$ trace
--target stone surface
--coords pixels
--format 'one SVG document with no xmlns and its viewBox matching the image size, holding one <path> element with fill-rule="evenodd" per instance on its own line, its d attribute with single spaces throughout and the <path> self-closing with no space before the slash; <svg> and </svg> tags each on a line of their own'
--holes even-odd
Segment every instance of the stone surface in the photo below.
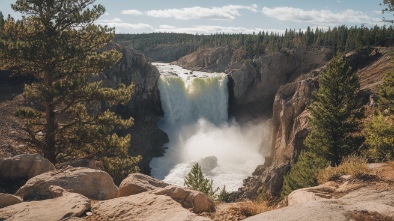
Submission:
<svg viewBox="0 0 394 221">
<path fill-rule="evenodd" d="M 24 202 L 10 206 L 0 209 L 0 220 L 15 220 L 22 221 L 43 220 L 48 221 L 71 220 L 76 220 L 74 219 L 69 219 L 69 218 L 82 215 L 90 209 L 90 200 L 82 195 L 74 193 L 70 193 L 64 190 L 61 190 L 62 195 L 56 198 L 39 201 Z M 51 189 L 56 189 L 55 192 L 59 193 L 60 189 L 57 187 L 52 186 Z M 49 192 L 53 191 L 48 189 Z"/>
<path fill-rule="evenodd" d="M 32 178 L 26 182 L 26 184 L 19 189 L 15 195 L 22 197 L 24 200 L 41 199 L 46 199 L 51 198 L 52 194 L 48 189 L 50 185 L 57 185 L 65 189 L 70 192 L 78 193 L 91 199 L 100 200 L 112 199 L 118 196 L 118 189 L 114 183 L 112 178 L 104 171 L 80 167 L 73 168 L 72 166 L 64 169 L 45 173 Z"/>
<path fill-rule="evenodd" d="M 40 174 L 50 171 L 55 170 L 54 165 L 48 160 L 44 158 L 38 154 L 22 154 L 13 157 L 0 159 L 0 186 L 4 186 L 8 184 L 13 185 L 13 184 L 17 185 L 24 182 L 29 179 Z"/>
<path fill-rule="evenodd" d="M 160 195 L 165 195 L 170 197 L 174 200 L 179 203 L 185 208 L 190 209 L 194 212 L 196 213 L 207 212 L 214 212 L 215 210 L 215 203 L 205 194 L 198 191 L 193 190 L 179 187 L 175 186 L 167 186 L 167 187 L 159 189 L 152 191 L 153 194 Z"/>
<path fill-rule="evenodd" d="M 132 195 L 151 190 L 168 186 L 169 184 L 165 183 L 161 181 L 146 175 L 139 173 L 133 173 L 123 180 L 119 186 L 119 196 L 127 196 Z"/>
<path fill-rule="evenodd" d="M 168 196 L 156 195 L 144 192 L 139 194 L 99 202 L 92 207 L 92 219 L 128 221 L 142 221 L 140 220 L 149 221 L 163 220 L 170 221 L 208 221 L 210 219 L 196 215 L 183 207 Z"/>
<path fill-rule="evenodd" d="M 366 214 L 365 218 L 370 218 L 361 220 L 394 220 L 394 191 L 383 191 L 364 187 L 351 192 L 338 199 L 326 199 L 322 198 L 311 201 L 307 201 L 279 209 L 267 212 L 245 219 L 245 221 L 258 221 L 262 220 L 279 221 L 285 220 L 288 221 L 308 221 L 312 220 L 327 221 L 335 220 L 339 221 L 358 220 L 356 219 L 349 219 L 356 213 Z"/>
<path fill-rule="evenodd" d="M 6 207 L 12 205 L 17 204 L 22 202 L 22 200 L 21 198 L 10 194 L 0 193 L 0 208 Z"/>
</svg>

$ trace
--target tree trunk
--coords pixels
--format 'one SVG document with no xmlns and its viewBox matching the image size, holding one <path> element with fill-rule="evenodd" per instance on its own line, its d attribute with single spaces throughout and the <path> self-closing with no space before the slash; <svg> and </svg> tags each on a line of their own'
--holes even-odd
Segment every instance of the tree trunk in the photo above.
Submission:
<svg viewBox="0 0 394 221">
<path fill-rule="evenodd" d="M 46 125 L 45 142 L 44 157 L 48 159 L 51 162 L 55 164 L 56 162 L 56 156 L 55 137 L 56 126 L 54 109 L 51 104 L 46 107 Z"/>
</svg>

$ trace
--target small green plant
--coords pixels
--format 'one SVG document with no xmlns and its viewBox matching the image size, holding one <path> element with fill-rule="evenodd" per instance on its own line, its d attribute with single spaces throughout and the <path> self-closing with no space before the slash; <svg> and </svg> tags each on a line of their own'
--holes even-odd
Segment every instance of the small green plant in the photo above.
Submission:
<svg viewBox="0 0 394 221">
<path fill-rule="evenodd" d="M 367 173 L 368 172 L 368 168 L 366 164 L 368 160 L 364 157 L 353 155 L 351 155 L 344 158 L 340 165 L 336 167 L 332 167 L 330 166 L 325 169 L 320 171 L 317 175 L 317 179 L 319 184 L 338 179 L 342 176 L 345 175 L 350 175 L 357 178 Z"/>
<path fill-rule="evenodd" d="M 184 181 L 184 185 L 194 190 L 196 190 L 205 193 L 209 197 L 214 200 L 216 199 L 216 192 L 219 191 L 219 188 L 213 189 L 213 181 L 205 177 L 202 172 L 200 165 L 197 162 L 192 168 L 188 175 L 185 177 Z"/>
<path fill-rule="evenodd" d="M 220 192 L 217 196 L 217 201 L 222 202 L 230 202 L 230 199 L 229 194 L 226 190 L 226 186 L 224 185 Z"/>
</svg>

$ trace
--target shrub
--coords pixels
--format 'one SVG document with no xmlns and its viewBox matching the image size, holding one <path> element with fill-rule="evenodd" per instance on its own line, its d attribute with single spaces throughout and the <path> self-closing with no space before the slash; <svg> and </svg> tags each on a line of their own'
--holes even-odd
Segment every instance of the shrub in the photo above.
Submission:
<svg viewBox="0 0 394 221">
<path fill-rule="evenodd" d="M 184 181 L 184 185 L 194 190 L 196 190 L 204 193 L 209 197 L 214 200 L 216 199 L 216 192 L 220 189 L 218 188 L 214 190 L 213 189 L 213 181 L 205 177 L 202 172 L 201 168 L 197 162 L 192 168 L 188 175 L 185 177 Z"/>
<path fill-rule="evenodd" d="M 319 184 L 325 183 L 325 182 L 339 179 L 341 176 L 346 175 L 350 175 L 357 178 L 367 173 L 368 172 L 368 168 L 366 164 L 368 160 L 364 157 L 354 155 L 350 155 L 350 156 L 344 158 L 340 165 L 336 167 L 332 167 L 330 166 L 325 169 L 320 171 L 317 175 L 317 179 Z"/>
</svg>

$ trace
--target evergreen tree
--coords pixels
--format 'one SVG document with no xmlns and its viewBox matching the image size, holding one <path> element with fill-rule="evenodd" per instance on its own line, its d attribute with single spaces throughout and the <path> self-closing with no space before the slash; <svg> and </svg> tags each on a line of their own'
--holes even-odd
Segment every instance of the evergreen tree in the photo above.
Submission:
<svg viewBox="0 0 394 221">
<path fill-rule="evenodd" d="M 389 115 L 390 114 L 394 114 L 394 71 L 390 71 L 386 72 L 383 79 L 383 83 L 379 89 L 379 98 L 378 103 L 380 111 Z"/>
<path fill-rule="evenodd" d="M 344 157 L 355 151 L 357 147 L 357 139 L 352 134 L 357 132 L 359 124 L 358 120 L 362 117 L 363 112 L 358 101 L 357 96 L 359 89 L 359 84 L 357 75 L 351 71 L 351 68 L 347 66 L 346 62 L 342 57 L 337 57 L 328 63 L 326 70 L 320 75 L 319 84 L 319 89 L 313 93 L 313 100 L 308 108 L 311 113 L 310 121 L 313 128 L 305 141 L 306 146 L 315 154 L 331 162 L 331 165 L 338 165 Z"/>
<path fill-rule="evenodd" d="M 93 81 L 94 77 L 99 73 L 117 63 L 121 57 L 121 53 L 115 50 L 102 51 L 103 47 L 114 38 L 114 30 L 93 23 L 106 11 L 102 5 L 93 5 L 94 0 L 18 0 L 10 6 L 17 12 L 23 13 L 22 20 L 17 21 L 9 17 L 5 22 L 1 35 L 0 49 L 3 55 L 4 68 L 13 72 L 33 75 L 37 79 L 34 83 L 25 86 L 24 95 L 28 102 L 33 104 L 31 108 L 25 108 L 18 111 L 17 115 L 25 119 L 25 125 L 23 129 L 28 137 L 26 141 L 42 150 L 44 156 L 55 163 L 62 158 L 76 158 L 93 155 L 102 160 L 106 169 L 114 174 L 119 173 L 123 175 L 136 170 L 135 164 L 139 161 L 140 157 L 134 158 L 128 156 L 128 151 L 130 136 L 120 137 L 113 132 L 114 129 L 131 127 L 133 119 L 123 119 L 109 110 L 101 112 L 94 108 L 102 103 L 108 106 L 129 101 L 133 89 L 132 85 L 128 86 L 120 85 L 118 89 L 104 88 L 101 82 Z M 122 166 L 122 173 L 116 170 Z"/>
<path fill-rule="evenodd" d="M 300 154 L 298 160 L 291 169 L 289 173 L 284 177 L 284 181 L 283 186 L 281 192 L 281 196 L 284 197 L 290 194 L 294 190 L 298 189 L 317 185 L 317 179 L 316 177 L 318 172 L 323 169 L 328 165 L 328 161 L 323 158 L 318 156 L 312 152 L 304 150 Z"/>
<path fill-rule="evenodd" d="M 188 175 L 185 177 L 184 181 L 184 185 L 187 187 L 201 192 L 204 193 L 214 200 L 215 197 L 215 193 L 220 189 L 213 190 L 213 181 L 205 177 L 202 172 L 201 168 L 197 162 L 192 168 Z"/>
</svg>

